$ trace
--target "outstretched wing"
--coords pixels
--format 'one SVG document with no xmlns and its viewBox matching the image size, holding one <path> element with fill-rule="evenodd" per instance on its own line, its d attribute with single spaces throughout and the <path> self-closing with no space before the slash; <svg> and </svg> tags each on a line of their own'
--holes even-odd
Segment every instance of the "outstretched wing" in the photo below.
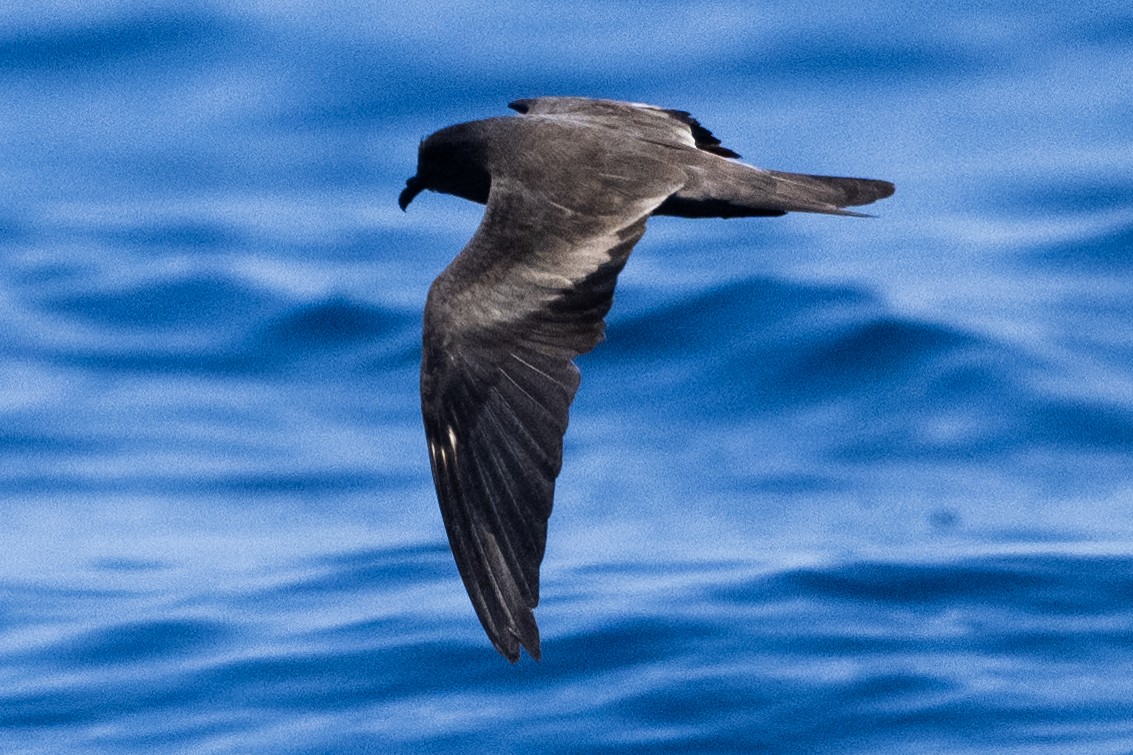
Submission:
<svg viewBox="0 0 1133 755">
<path fill-rule="evenodd" d="M 514 663 L 522 646 L 537 660 L 541 643 L 532 610 L 539 601 L 539 576 L 569 408 L 581 380 L 572 359 L 600 343 L 618 275 L 645 227 L 646 218 L 683 182 L 683 173 L 623 154 L 618 165 L 586 165 L 568 161 L 554 166 L 517 164 L 508 175 L 494 175 L 484 218 L 470 243 L 433 284 L 426 304 L 421 382 L 422 408 L 435 485 L 452 552 L 476 613 L 497 650 Z M 594 192 L 594 181 L 566 175 L 571 171 L 604 172 L 625 180 L 608 179 Z"/>
</svg>

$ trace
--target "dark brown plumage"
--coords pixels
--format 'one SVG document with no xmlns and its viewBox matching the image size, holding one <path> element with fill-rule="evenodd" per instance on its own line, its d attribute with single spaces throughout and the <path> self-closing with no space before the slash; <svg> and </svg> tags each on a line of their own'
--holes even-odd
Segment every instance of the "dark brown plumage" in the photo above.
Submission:
<svg viewBox="0 0 1133 755">
<path fill-rule="evenodd" d="M 692 217 L 778 216 L 792 211 L 855 215 L 843 208 L 866 204 L 893 194 L 893 185 L 883 181 L 802 175 L 763 170 L 745 164 L 687 112 L 607 100 L 551 97 L 517 100 L 509 106 L 523 115 L 469 122 L 442 129 L 421 142 L 417 170 L 398 200 L 403 210 L 425 188 L 488 205 L 473 239 L 431 286 L 425 310 L 421 378 L 422 411 L 436 490 L 454 559 L 479 618 L 496 649 L 514 663 L 523 647 L 537 660 L 542 652 L 533 610 L 539 599 L 539 575 L 570 405 L 580 383 L 573 359 L 601 342 L 617 277 L 652 214 Z"/>
</svg>

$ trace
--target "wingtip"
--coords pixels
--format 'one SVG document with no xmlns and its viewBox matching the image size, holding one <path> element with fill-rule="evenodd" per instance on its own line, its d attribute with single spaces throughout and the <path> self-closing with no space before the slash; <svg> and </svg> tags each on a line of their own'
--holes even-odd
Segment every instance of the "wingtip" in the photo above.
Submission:
<svg viewBox="0 0 1133 755">
<path fill-rule="evenodd" d="M 689 111 L 673 109 L 663 109 L 669 116 L 686 125 L 692 133 L 696 147 L 704 151 L 724 158 L 737 159 L 742 158 L 740 154 L 722 145 L 719 139 L 708 129 L 701 124 Z"/>
<path fill-rule="evenodd" d="M 532 659 L 537 662 L 541 661 L 541 644 L 539 639 L 536 635 L 533 642 L 529 641 L 523 644 L 525 648 Z"/>
<path fill-rule="evenodd" d="M 537 637 L 534 642 L 530 643 L 518 640 L 509 646 L 502 646 L 496 643 L 495 648 L 510 664 L 515 665 L 519 662 L 522 651 L 526 651 L 528 656 L 537 662 L 541 661 L 541 647 Z"/>
<path fill-rule="evenodd" d="M 524 650 L 535 661 L 541 661 L 541 640 L 537 625 L 534 620 L 533 614 L 529 612 L 530 623 L 524 621 L 521 627 L 510 627 L 505 637 L 497 637 L 489 630 L 489 636 L 495 649 L 512 664 L 517 664 Z"/>
</svg>

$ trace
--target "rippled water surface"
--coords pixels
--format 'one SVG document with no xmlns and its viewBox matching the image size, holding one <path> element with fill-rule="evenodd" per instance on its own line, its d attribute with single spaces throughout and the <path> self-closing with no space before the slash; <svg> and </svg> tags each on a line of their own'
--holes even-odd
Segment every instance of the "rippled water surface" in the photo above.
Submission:
<svg viewBox="0 0 1133 755">
<path fill-rule="evenodd" d="M 929 5 L 572 2 L 552 6 L 457 3 L 107 3 L 41 3 L 0 12 L 0 750 L 15 752 L 259 752 L 623 750 L 1126 752 L 1133 750 L 1133 162 L 1133 18 L 1128 3 Z M 654 220 L 623 275 L 605 344 L 584 358 L 543 570 L 543 661 L 507 665 L 483 636 L 453 565 L 432 491 L 417 405 L 420 312 L 428 284 L 470 236 L 481 210 L 451 197 L 423 195 L 404 216 L 395 203 L 422 136 L 450 122 L 499 114 L 516 97 L 570 92 L 685 107 L 752 163 L 789 170 L 893 179 L 899 190 L 866 220 L 812 216 L 726 221 Z"/>
</svg>

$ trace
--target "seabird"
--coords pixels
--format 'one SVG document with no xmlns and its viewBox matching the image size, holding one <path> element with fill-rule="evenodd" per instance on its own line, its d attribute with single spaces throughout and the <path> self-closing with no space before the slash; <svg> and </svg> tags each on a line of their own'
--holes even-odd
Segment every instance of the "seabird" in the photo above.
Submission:
<svg viewBox="0 0 1133 755">
<path fill-rule="evenodd" d="M 893 194 L 894 184 L 879 180 L 803 175 L 762 169 L 745 164 L 687 112 L 642 104 L 576 97 L 518 99 L 508 106 L 522 115 L 459 123 L 436 132 L 420 143 L 417 170 L 398 198 L 403 211 L 423 189 L 450 194 L 487 206 L 473 238 L 432 284 L 425 307 L 420 385 L 423 418 L 435 487 L 451 549 L 472 604 L 493 646 L 512 663 L 518 661 L 521 645 L 536 661 L 541 657 L 540 638 L 533 610 L 539 599 L 539 575 L 570 407 L 581 378 L 572 359 L 593 349 L 604 337 L 604 318 L 611 306 L 617 277 L 652 215 L 729 218 L 783 215 L 792 211 L 858 216 L 844 208 L 868 204 Z"/>
</svg>

